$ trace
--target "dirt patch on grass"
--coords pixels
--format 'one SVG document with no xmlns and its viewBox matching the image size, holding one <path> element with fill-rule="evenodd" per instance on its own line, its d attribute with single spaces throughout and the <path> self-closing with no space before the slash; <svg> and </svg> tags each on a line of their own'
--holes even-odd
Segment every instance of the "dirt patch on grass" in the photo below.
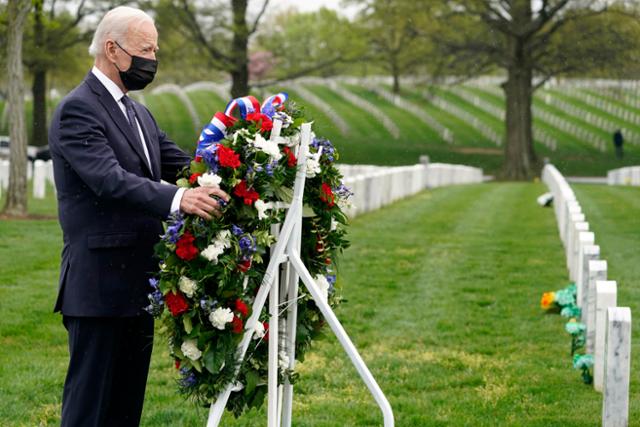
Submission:
<svg viewBox="0 0 640 427">
<path fill-rule="evenodd" d="M 493 155 L 503 155 L 504 153 L 503 149 L 498 148 L 478 147 L 453 147 L 452 151 L 464 154 L 470 154 Z"/>
<path fill-rule="evenodd" d="M 47 215 L 32 214 L 24 216 L 14 216 L 2 214 L 0 214 L 0 220 L 57 220 L 57 216 Z"/>
</svg>

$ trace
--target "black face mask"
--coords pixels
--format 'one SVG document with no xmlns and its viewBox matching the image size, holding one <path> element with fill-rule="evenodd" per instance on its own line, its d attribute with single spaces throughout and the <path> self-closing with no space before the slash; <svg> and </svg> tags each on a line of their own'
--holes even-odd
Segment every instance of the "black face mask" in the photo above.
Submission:
<svg viewBox="0 0 640 427">
<path fill-rule="evenodd" d="M 132 58 L 131 64 L 128 70 L 122 72 L 114 62 L 114 64 L 118 70 L 121 79 L 124 86 L 127 90 L 140 90 L 144 88 L 153 81 L 156 73 L 158 64 L 157 60 L 150 59 L 132 55 L 127 52 L 119 43 L 115 42 L 117 46 Z"/>
</svg>

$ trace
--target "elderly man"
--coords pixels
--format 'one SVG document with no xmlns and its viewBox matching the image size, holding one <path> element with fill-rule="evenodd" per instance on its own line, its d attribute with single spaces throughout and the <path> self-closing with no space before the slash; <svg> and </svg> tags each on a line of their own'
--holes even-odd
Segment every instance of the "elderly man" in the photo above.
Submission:
<svg viewBox="0 0 640 427">
<path fill-rule="evenodd" d="M 56 182 L 60 221 L 64 240 L 58 296 L 55 309 L 62 313 L 69 340 L 70 361 L 63 393 L 62 426 L 137 426 L 140 420 L 153 339 L 153 319 L 143 309 L 149 289 L 148 278 L 158 266 L 153 259 L 153 247 L 163 232 L 161 220 L 177 209 L 209 219 L 220 212 L 216 197 L 228 200 L 228 195 L 218 189 L 202 188 L 185 190 L 159 180 L 175 183 L 176 175 L 190 160 L 158 127 L 149 111 L 125 95 L 130 90 L 141 90 L 153 80 L 156 70 L 157 33 L 153 21 L 145 12 L 129 7 L 118 7 L 108 12 L 99 23 L 89 50 L 95 58 L 94 66 L 82 83 L 64 98 L 53 116 L 49 138 Z"/>
</svg>

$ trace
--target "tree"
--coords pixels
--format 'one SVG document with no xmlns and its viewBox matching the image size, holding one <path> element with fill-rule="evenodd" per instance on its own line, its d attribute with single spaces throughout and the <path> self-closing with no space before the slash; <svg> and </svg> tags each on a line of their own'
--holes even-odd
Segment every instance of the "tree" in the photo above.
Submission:
<svg viewBox="0 0 640 427">
<path fill-rule="evenodd" d="M 537 2 L 526 0 L 466 0 L 446 1 L 442 0 L 439 30 L 431 34 L 442 55 L 450 58 L 457 67 L 467 63 L 470 76 L 498 68 L 506 69 L 507 77 L 502 86 L 506 96 L 506 134 L 504 176 L 509 179 L 528 179 L 534 174 L 538 161 L 533 147 L 532 126 L 532 99 L 534 91 L 552 77 L 607 62 L 611 67 L 624 61 L 620 56 L 620 49 L 625 49 L 630 41 L 617 26 L 602 27 L 594 24 L 593 19 L 601 19 L 604 14 L 614 14 L 620 19 L 626 19 L 634 12 L 621 3 L 617 9 L 610 8 L 607 2 L 598 1 L 544 0 Z M 625 44 L 603 45 L 603 39 L 617 38 L 626 40 Z M 534 77 L 539 79 L 534 87 Z"/>
<path fill-rule="evenodd" d="M 48 78 L 53 71 L 63 70 L 68 75 L 74 68 L 85 66 L 76 55 L 77 51 L 74 47 L 81 45 L 88 45 L 93 34 L 93 27 L 89 25 L 82 25 L 87 18 L 95 13 L 108 10 L 116 2 L 91 2 L 86 0 L 58 3 L 54 0 L 47 1 L 41 0 L 32 0 L 33 7 L 30 17 L 28 30 L 25 35 L 25 53 L 24 63 L 32 77 L 33 114 L 32 127 L 32 144 L 38 146 L 47 145 L 47 94 Z"/>
<path fill-rule="evenodd" d="M 221 70 L 229 74 L 232 80 L 231 95 L 237 97 L 246 95 L 249 91 L 249 84 L 248 55 L 250 39 L 257 30 L 259 23 L 269 5 L 269 0 L 262 0 L 259 12 L 248 23 L 248 7 L 250 0 L 230 0 L 231 6 L 230 11 L 225 3 L 219 2 L 188 0 L 160 0 L 154 4 L 158 20 L 161 40 L 166 37 L 171 37 L 170 32 L 177 31 L 185 37 L 195 46 L 199 49 L 199 53 L 206 58 L 206 62 L 216 69 Z"/>
<path fill-rule="evenodd" d="M 291 79 L 310 74 L 326 76 L 333 75 L 343 72 L 347 65 L 366 56 L 367 47 L 366 42 L 361 33 L 348 19 L 341 17 L 333 10 L 323 8 L 315 12 L 301 13 L 294 11 L 287 11 L 278 15 L 263 26 L 256 39 L 258 48 L 271 53 L 275 66 L 270 75 L 271 79 L 280 80 Z"/>
<path fill-rule="evenodd" d="M 459 0 L 447 2 L 442 2 L 440 12 L 440 27 L 431 34 L 442 55 L 451 58 L 456 65 L 467 64 L 470 76 L 501 68 L 506 71 L 507 77 L 502 86 L 506 97 L 506 134 L 504 176 L 509 179 L 528 179 L 535 173 L 539 164 L 533 146 L 532 117 L 532 102 L 534 91 L 552 77 L 578 71 L 588 71 L 597 64 L 605 62 L 612 68 L 623 62 L 619 54 L 634 42 L 616 25 L 602 25 L 596 20 L 615 15 L 620 20 L 628 19 L 633 11 L 620 1 L 617 8 L 609 7 L 609 3 L 596 0 L 573 1 L 567 0 L 544 0 L 540 1 L 524 0 Z M 611 46 L 604 44 L 615 37 L 619 42 Z"/>
<path fill-rule="evenodd" d="M 413 75 L 420 67 L 424 67 L 427 63 L 435 64 L 429 39 L 421 37 L 421 29 L 430 26 L 433 15 L 431 10 L 433 6 L 432 2 L 423 2 L 412 0 L 354 0 L 350 2 L 364 5 L 356 24 L 361 28 L 370 50 L 369 58 L 379 64 L 393 79 L 393 92 L 397 94 L 400 90 L 400 78 L 404 75 Z"/>
<path fill-rule="evenodd" d="M 25 124 L 22 55 L 22 45 L 25 21 L 30 7 L 30 0 L 8 0 L 7 47 L 8 102 L 10 106 L 10 168 L 9 187 L 4 212 L 5 214 L 15 216 L 25 216 L 27 212 L 27 172 L 26 168 L 27 156 L 27 148 Z"/>
</svg>

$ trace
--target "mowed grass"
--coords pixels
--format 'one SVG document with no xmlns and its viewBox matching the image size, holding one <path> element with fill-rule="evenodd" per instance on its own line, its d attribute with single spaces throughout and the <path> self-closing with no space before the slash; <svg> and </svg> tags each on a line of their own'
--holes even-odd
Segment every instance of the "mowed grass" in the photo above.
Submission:
<svg viewBox="0 0 640 427">
<path fill-rule="evenodd" d="M 336 312 L 391 403 L 398 426 L 599 426 L 602 395 L 580 382 L 579 373 L 570 367 L 569 342 L 561 316 L 543 314 L 539 307 L 540 293 L 565 287 L 568 278 L 553 211 L 536 206 L 535 197 L 546 190 L 542 184 L 518 183 L 497 183 L 436 189 L 355 219 L 350 227 L 351 246 L 340 260 L 339 283 L 347 300 Z M 0 337 L 3 345 L 0 360 L 0 426 L 58 425 L 61 393 L 67 362 L 66 335 L 59 316 L 51 312 L 56 292 L 61 235 L 57 221 L 0 221 Z M 317 343 L 299 367 L 301 377 L 295 388 L 294 425 L 307 427 L 364 426 L 382 425 L 382 416 L 335 338 L 329 333 Z M 619 305 L 630 305 L 637 314 L 640 273 L 637 262 L 640 189 L 581 186 L 575 188 L 605 256 L 610 262 L 610 277 L 619 281 Z M 207 410 L 193 407 L 175 392 L 175 372 L 162 339 L 157 335 L 142 426 L 204 426 Z M 265 408 L 236 419 L 226 413 L 223 426 L 266 426 Z M 640 374 L 633 370 L 630 420 L 640 420 Z M 635 345 L 632 366 L 638 366 L 640 349 Z"/>
</svg>

